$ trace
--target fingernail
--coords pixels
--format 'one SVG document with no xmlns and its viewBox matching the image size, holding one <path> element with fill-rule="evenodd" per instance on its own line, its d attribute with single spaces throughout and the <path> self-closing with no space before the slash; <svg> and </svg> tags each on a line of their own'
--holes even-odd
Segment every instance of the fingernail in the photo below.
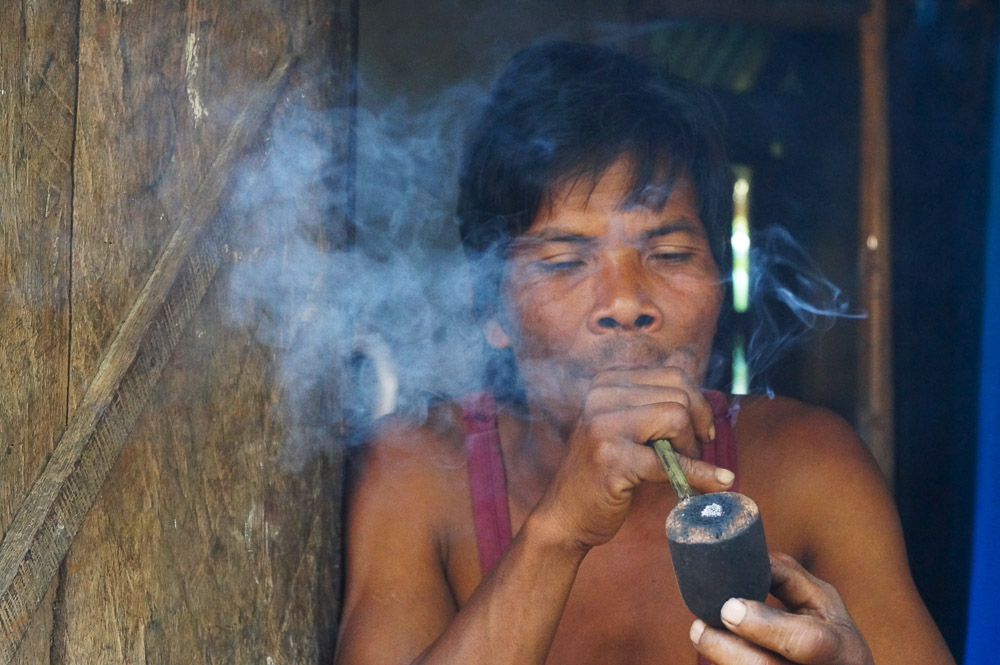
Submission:
<svg viewBox="0 0 1000 665">
<path fill-rule="evenodd" d="M 705 629 L 706 625 L 702 620 L 696 619 L 692 624 L 690 629 L 689 636 L 692 643 L 697 646 Z"/>
<path fill-rule="evenodd" d="M 721 616 L 724 622 L 730 625 L 738 626 L 744 618 L 747 612 L 747 607 L 743 602 L 735 598 L 730 598 L 723 606 L 721 610 Z"/>
<path fill-rule="evenodd" d="M 715 471 L 715 477 L 719 483 L 725 486 L 729 486 L 733 483 L 735 476 L 731 470 L 720 468 Z"/>
<path fill-rule="evenodd" d="M 714 422 L 710 424 L 709 435 L 710 440 L 714 441 L 716 437 L 716 429 Z"/>
</svg>

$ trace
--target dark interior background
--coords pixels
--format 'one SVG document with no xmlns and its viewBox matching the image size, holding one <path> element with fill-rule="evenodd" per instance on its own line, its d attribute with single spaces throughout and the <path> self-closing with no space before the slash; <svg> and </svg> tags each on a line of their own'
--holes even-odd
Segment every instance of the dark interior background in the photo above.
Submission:
<svg viewBox="0 0 1000 665">
<path fill-rule="evenodd" d="M 389 107 L 422 110 L 459 83 L 485 89 L 505 60 L 520 47 L 543 38 L 564 38 L 610 42 L 645 53 L 662 70 L 697 80 L 714 91 L 726 110 L 732 159 L 753 169 L 751 227 L 781 224 L 804 246 L 828 278 L 845 292 L 855 312 L 860 311 L 857 254 L 859 79 L 856 15 L 867 2 L 801 0 L 798 5 L 827 6 L 827 23 L 749 20 L 738 3 L 718 1 L 719 11 L 680 16 L 678 6 L 704 7 L 714 3 L 605 3 L 594 0 L 492 3 L 485 0 L 378 0 L 359 3 L 359 136 L 364 140 L 364 123 Z M 887 61 L 890 85 L 893 345 L 896 449 L 895 490 L 916 583 L 957 658 L 961 659 L 965 634 L 975 459 L 979 343 L 992 93 L 997 42 L 996 0 L 890 0 Z M 841 319 L 828 331 L 799 345 L 766 378 L 766 387 L 829 407 L 855 423 L 858 322 Z M 358 154 L 358 207 L 362 217 L 380 174 L 362 145 Z M 457 243 L 448 224 L 441 224 L 421 243 Z M 636 17 L 657 8 L 668 9 L 669 19 L 651 23 Z M 449 118 L 460 120 L 467 112 L 451 101 Z M 443 183 L 454 171 L 447 164 L 441 166 Z M 788 8 L 796 2 L 759 2 Z M 442 215 L 447 216 L 448 194 L 443 194 Z M 735 20 L 723 20 L 726 6 Z"/>
<path fill-rule="evenodd" d="M 894 260 L 893 265 L 894 353 L 896 404 L 896 493 L 916 581 L 957 657 L 961 655 L 965 634 L 976 455 L 978 386 L 990 140 L 997 41 L 996 2 L 964 2 L 918 3 L 918 7 L 896 7 L 890 26 L 890 98 L 892 150 Z"/>
</svg>

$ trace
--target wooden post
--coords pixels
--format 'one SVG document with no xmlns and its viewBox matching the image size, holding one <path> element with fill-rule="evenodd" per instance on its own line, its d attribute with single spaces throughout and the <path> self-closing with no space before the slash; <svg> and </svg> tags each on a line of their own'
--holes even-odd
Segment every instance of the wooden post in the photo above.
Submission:
<svg viewBox="0 0 1000 665">
<path fill-rule="evenodd" d="M 234 263 L 281 253 L 299 239 L 291 226 L 261 238 L 241 204 L 215 215 L 229 184 L 240 185 L 259 162 L 238 159 L 248 141 L 269 156 L 276 152 L 278 131 L 310 121 L 308 140 L 328 151 L 338 168 L 296 195 L 293 219 L 322 232 L 324 247 L 345 243 L 344 211 L 325 202 L 350 199 L 352 166 L 349 125 L 355 50 L 356 0 L 156 3 L 61 1 L 50 3 L 5 3 L 0 15 L 0 288 L 0 468 L 0 662 L 21 665 L 200 662 L 315 663 L 331 661 L 339 595 L 341 451 L 331 430 L 338 396 L 324 394 L 325 421 L 306 432 L 315 454 L 293 466 L 285 457 L 293 429 L 292 416 L 280 407 L 287 387 L 279 379 L 277 353 L 254 335 L 266 308 L 233 300 L 228 281 Z M 268 135 L 251 140 L 269 114 Z M 261 204 L 252 213 L 263 215 L 274 208 Z"/>
<path fill-rule="evenodd" d="M 235 121 L 227 141 L 165 249 L 103 359 L 97 373 L 43 471 L 23 503 L 0 544 L 0 663 L 11 662 L 26 628 L 70 546 L 77 530 L 89 511 L 184 328 L 199 303 L 221 260 L 222 251 L 214 237 L 204 246 L 198 245 L 204 230 L 217 215 L 227 183 L 250 139 L 256 136 L 275 100 L 288 68 L 287 58 L 282 59 L 261 93 Z"/>
<path fill-rule="evenodd" d="M 886 0 L 873 0 L 869 10 L 859 21 L 859 53 L 861 77 L 861 124 L 859 244 L 862 301 L 868 316 L 862 327 L 863 332 L 860 347 L 858 424 L 862 436 L 870 447 L 884 474 L 891 484 L 894 471 L 894 449 L 891 322 L 891 262 L 888 111 L 887 106 L 887 70 L 885 58 Z"/>
</svg>

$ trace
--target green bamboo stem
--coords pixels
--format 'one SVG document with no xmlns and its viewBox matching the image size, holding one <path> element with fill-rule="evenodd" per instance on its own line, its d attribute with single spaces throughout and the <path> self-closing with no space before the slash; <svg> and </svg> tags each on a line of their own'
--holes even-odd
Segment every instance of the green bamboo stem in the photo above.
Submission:
<svg viewBox="0 0 1000 665">
<path fill-rule="evenodd" d="M 667 474 L 679 501 L 692 496 L 693 492 L 681 468 L 675 452 L 672 447 L 668 439 L 656 439 L 651 443 L 657 455 L 663 469 Z"/>
</svg>

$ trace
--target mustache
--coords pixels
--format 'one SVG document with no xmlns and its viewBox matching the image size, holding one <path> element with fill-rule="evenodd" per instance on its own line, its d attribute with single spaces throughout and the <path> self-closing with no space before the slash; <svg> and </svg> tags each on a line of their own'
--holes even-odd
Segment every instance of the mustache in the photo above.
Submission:
<svg viewBox="0 0 1000 665">
<path fill-rule="evenodd" d="M 576 372 L 586 376 L 592 376 L 602 370 L 618 368 L 651 368 L 667 366 L 676 366 L 690 373 L 697 367 L 696 353 L 690 347 L 685 345 L 670 348 L 666 348 L 647 337 L 619 337 L 615 336 L 601 342 L 593 347 L 586 355 L 573 364 Z"/>
</svg>

